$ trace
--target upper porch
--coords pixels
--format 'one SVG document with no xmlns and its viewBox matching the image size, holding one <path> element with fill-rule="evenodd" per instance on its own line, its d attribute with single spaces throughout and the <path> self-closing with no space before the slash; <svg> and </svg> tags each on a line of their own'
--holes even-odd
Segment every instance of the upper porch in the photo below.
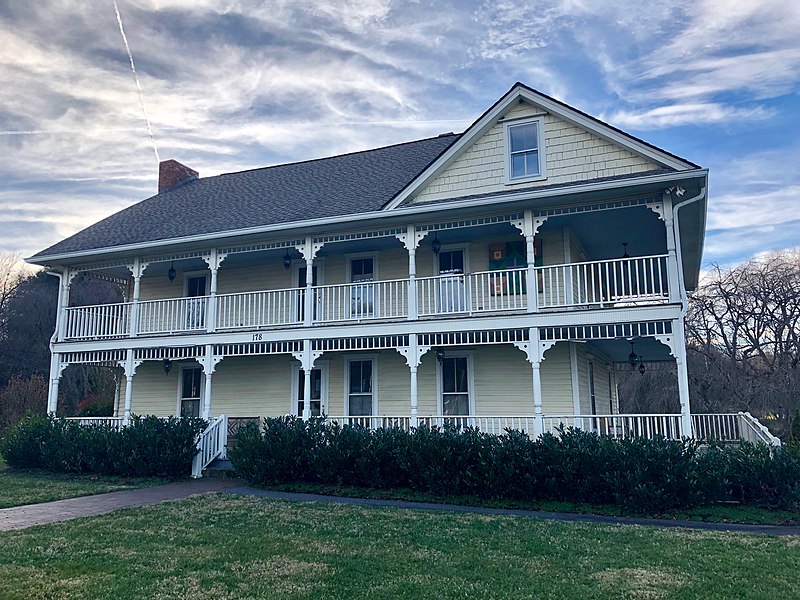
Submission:
<svg viewBox="0 0 800 600">
<path fill-rule="evenodd" d="M 69 268 L 63 283 L 57 342 L 67 342 L 189 334 L 312 327 L 321 325 L 431 319 L 478 315 L 502 315 L 625 308 L 681 302 L 681 272 L 668 211 L 660 198 L 652 197 L 545 211 L 527 210 L 369 230 L 347 231 L 292 240 L 261 241 L 235 246 L 194 249 Z M 88 272 L 120 283 L 124 302 L 92 306 L 69 306 L 69 281 L 79 272 Z"/>
</svg>

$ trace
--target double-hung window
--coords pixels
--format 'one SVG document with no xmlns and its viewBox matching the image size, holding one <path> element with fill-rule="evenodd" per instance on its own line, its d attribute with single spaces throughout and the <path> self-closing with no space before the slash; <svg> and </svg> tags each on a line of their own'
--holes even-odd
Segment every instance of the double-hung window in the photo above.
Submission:
<svg viewBox="0 0 800 600">
<path fill-rule="evenodd" d="M 544 178 L 542 136 L 542 121 L 538 119 L 519 123 L 511 123 L 506 126 L 506 134 L 508 149 L 508 180 L 512 182 L 529 179 L 539 179 Z"/>
<path fill-rule="evenodd" d="M 373 360 L 349 360 L 349 379 L 348 412 L 349 416 L 368 416 L 372 414 L 374 388 L 373 379 Z"/>
</svg>

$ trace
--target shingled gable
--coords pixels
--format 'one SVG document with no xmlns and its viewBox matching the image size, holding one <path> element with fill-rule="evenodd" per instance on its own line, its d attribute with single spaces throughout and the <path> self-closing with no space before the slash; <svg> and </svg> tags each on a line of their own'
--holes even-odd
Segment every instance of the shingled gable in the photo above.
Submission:
<svg viewBox="0 0 800 600">
<path fill-rule="evenodd" d="M 499 121 L 519 103 L 526 102 L 549 114 L 631 153 L 653 163 L 653 171 L 678 171 L 700 168 L 696 164 L 663 150 L 523 84 L 518 82 L 502 97 L 476 120 L 440 157 L 414 179 L 406 188 L 384 207 L 384 210 L 391 210 L 410 201 L 441 175 L 478 140 L 497 125 Z M 544 181 L 543 188 L 548 184 Z"/>
<path fill-rule="evenodd" d="M 128 245 L 240 230 L 278 224 L 378 211 L 455 141 L 459 135 L 447 134 L 432 138 L 325 158 L 281 165 L 193 180 L 153 196 L 115 214 L 36 254 L 28 260 L 35 263 L 47 263 L 47 257 L 120 247 Z"/>
</svg>

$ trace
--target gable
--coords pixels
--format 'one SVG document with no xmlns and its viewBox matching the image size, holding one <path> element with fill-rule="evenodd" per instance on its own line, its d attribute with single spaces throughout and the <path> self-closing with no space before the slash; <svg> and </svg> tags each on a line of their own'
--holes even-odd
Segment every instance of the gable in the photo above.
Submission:
<svg viewBox="0 0 800 600">
<path fill-rule="evenodd" d="M 477 195 L 569 183 L 585 182 L 596 179 L 662 170 L 663 166 L 628 149 L 605 139 L 595 133 L 571 123 L 526 101 L 511 108 L 500 119 L 470 145 L 426 185 L 410 199 L 415 203 L 469 195 Z M 506 173 L 506 144 L 504 123 L 512 119 L 522 119 L 526 117 L 543 117 L 545 155 L 544 155 L 546 179 L 508 184 Z"/>
</svg>

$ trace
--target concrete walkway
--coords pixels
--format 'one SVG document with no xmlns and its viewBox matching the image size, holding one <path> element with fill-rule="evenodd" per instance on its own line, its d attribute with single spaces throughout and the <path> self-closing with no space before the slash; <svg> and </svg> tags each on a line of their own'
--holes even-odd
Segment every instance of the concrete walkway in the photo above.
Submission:
<svg viewBox="0 0 800 600">
<path fill-rule="evenodd" d="M 181 499 L 197 494 L 222 491 L 228 488 L 241 485 L 241 481 L 220 479 L 200 479 L 171 483 L 159 486 L 86 496 L 50 502 L 0 509 L 0 531 L 20 530 L 36 525 L 64 521 L 80 517 L 101 515 L 120 509 L 155 504 L 169 500 Z"/>
<path fill-rule="evenodd" d="M 227 488 L 224 493 L 255 496 L 278 500 L 318 502 L 371 507 L 382 507 L 443 512 L 469 513 L 487 515 L 514 516 L 568 522 L 585 522 L 609 525 L 635 525 L 679 528 L 778 536 L 800 536 L 800 526 L 784 526 L 702 522 L 662 519 L 638 518 L 511 509 L 502 509 L 446 504 L 415 502 L 392 500 L 368 499 L 321 495 L 306 493 L 296 493 L 273 491 L 243 486 Z"/>
</svg>

